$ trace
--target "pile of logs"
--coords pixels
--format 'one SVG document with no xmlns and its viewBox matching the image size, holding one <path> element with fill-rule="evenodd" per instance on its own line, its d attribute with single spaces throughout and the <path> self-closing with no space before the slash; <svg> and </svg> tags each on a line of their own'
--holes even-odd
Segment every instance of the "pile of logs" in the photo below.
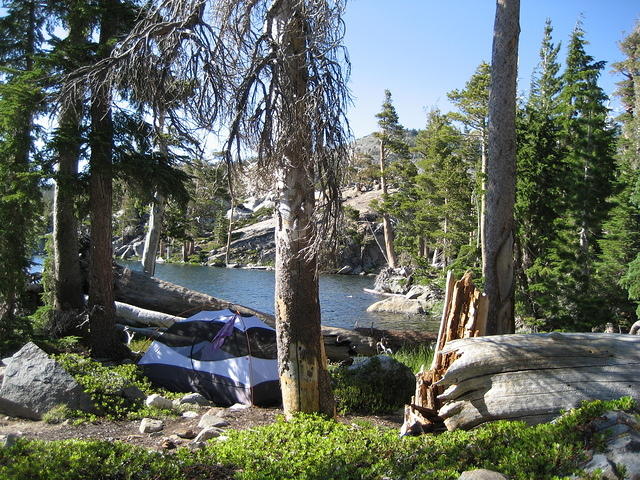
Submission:
<svg viewBox="0 0 640 480">
<path fill-rule="evenodd" d="M 434 360 L 431 370 L 417 374 L 416 394 L 405 408 L 405 419 L 401 434 L 413 434 L 442 430 L 467 429 L 495 420 L 519 420 L 531 424 L 546 422 L 558 416 L 560 412 L 577 406 L 584 400 L 609 400 L 627 396 L 640 397 L 640 377 L 636 374 L 640 363 L 640 335 L 596 333 L 565 333 L 483 336 L 487 318 L 486 298 L 474 288 L 470 276 L 457 282 L 448 277 L 447 299 Z"/>
</svg>

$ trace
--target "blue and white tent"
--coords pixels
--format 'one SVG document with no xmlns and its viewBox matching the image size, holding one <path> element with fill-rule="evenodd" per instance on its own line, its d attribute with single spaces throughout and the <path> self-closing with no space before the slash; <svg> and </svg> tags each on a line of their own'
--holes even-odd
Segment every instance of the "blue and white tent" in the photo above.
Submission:
<svg viewBox="0 0 640 480">
<path fill-rule="evenodd" d="M 186 392 L 198 392 L 218 405 L 230 405 L 236 403 L 263 405 L 275 405 L 281 401 L 277 364 L 276 331 L 254 316 L 243 316 L 229 310 L 217 311 L 203 311 L 193 316 L 175 323 L 153 343 L 138 363 L 153 383 L 173 391 Z"/>
</svg>

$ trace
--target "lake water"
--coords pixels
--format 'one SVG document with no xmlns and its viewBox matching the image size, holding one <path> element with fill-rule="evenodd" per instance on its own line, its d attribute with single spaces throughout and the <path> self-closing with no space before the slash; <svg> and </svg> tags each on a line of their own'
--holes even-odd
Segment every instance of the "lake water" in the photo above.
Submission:
<svg viewBox="0 0 640 480">
<path fill-rule="evenodd" d="M 366 312 L 366 307 L 383 298 L 366 292 L 362 289 L 373 287 L 374 277 L 370 276 L 335 275 L 320 275 L 320 298 L 323 324 L 349 329 L 356 327 L 373 327 L 383 329 L 414 330 L 437 332 L 439 321 L 427 316 L 405 315 Z M 155 277 L 235 303 L 251 307 L 264 312 L 274 313 L 274 271 L 235 269 L 179 264 L 157 264 Z M 118 261 L 123 265 L 135 270 L 141 270 L 140 262 Z"/>
</svg>

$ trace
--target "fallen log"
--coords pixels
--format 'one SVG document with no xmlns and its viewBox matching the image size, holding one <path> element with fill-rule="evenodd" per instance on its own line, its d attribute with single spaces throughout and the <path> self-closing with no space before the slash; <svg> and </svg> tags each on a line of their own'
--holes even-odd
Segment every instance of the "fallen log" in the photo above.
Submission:
<svg viewBox="0 0 640 480">
<path fill-rule="evenodd" d="M 117 301 L 115 303 L 117 317 L 125 320 L 130 323 L 166 328 L 170 327 L 174 323 L 183 318 L 177 316 L 165 314 L 164 313 L 141 308 L 121 302 Z"/>
<path fill-rule="evenodd" d="M 166 314 L 165 319 L 169 316 L 184 318 L 205 309 L 212 310 L 220 310 L 229 309 L 244 314 L 254 315 L 269 325 L 275 328 L 275 319 L 273 315 L 227 301 L 168 282 L 136 272 L 126 268 L 118 267 L 114 269 L 115 285 L 114 293 L 117 301 L 121 304 L 137 307 L 153 314 Z M 332 361 L 341 361 L 353 355 L 376 355 L 376 341 L 372 338 L 354 331 L 334 327 L 322 326 L 322 332 L 327 358 Z M 149 326 L 144 320 L 150 317 L 143 315 L 138 315 L 138 323 Z"/>
<path fill-rule="evenodd" d="M 578 333 L 550 333 L 552 334 L 507 335 L 457 340 L 446 345 L 445 352 L 459 355 L 437 385 L 448 388 L 437 398 L 445 404 L 438 411 L 449 431 L 458 428 L 468 429 L 487 422 L 501 419 L 520 420 L 532 424 L 548 421 L 559 415 L 560 411 L 575 407 L 584 400 L 610 400 L 625 396 L 640 397 L 640 378 L 635 374 L 640 366 L 640 337 L 622 334 Z"/>
<path fill-rule="evenodd" d="M 203 309 L 218 310 L 230 309 L 245 314 L 254 315 L 272 326 L 275 324 L 273 316 L 248 307 L 227 301 L 168 282 L 122 267 L 116 267 L 114 271 L 115 284 L 114 289 L 114 294 L 117 301 L 150 310 L 180 317 L 184 317 L 194 314 Z"/>
</svg>

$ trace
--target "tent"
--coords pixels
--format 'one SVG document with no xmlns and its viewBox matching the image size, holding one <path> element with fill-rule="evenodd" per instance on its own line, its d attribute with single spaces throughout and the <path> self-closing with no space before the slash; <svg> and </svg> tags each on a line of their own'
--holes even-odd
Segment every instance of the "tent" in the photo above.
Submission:
<svg viewBox="0 0 640 480">
<path fill-rule="evenodd" d="M 138 363 L 153 383 L 173 391 L 197 392 L 219 405 L 230 405 L 236 403 L 263 405 L 276 405 L 281 399 L 277 366 L 276 331 L 254 316 L 244 316 L 229 310 L 217 311 L 204 311 L 175 323 L 150 346 Z"/>
</svg>

